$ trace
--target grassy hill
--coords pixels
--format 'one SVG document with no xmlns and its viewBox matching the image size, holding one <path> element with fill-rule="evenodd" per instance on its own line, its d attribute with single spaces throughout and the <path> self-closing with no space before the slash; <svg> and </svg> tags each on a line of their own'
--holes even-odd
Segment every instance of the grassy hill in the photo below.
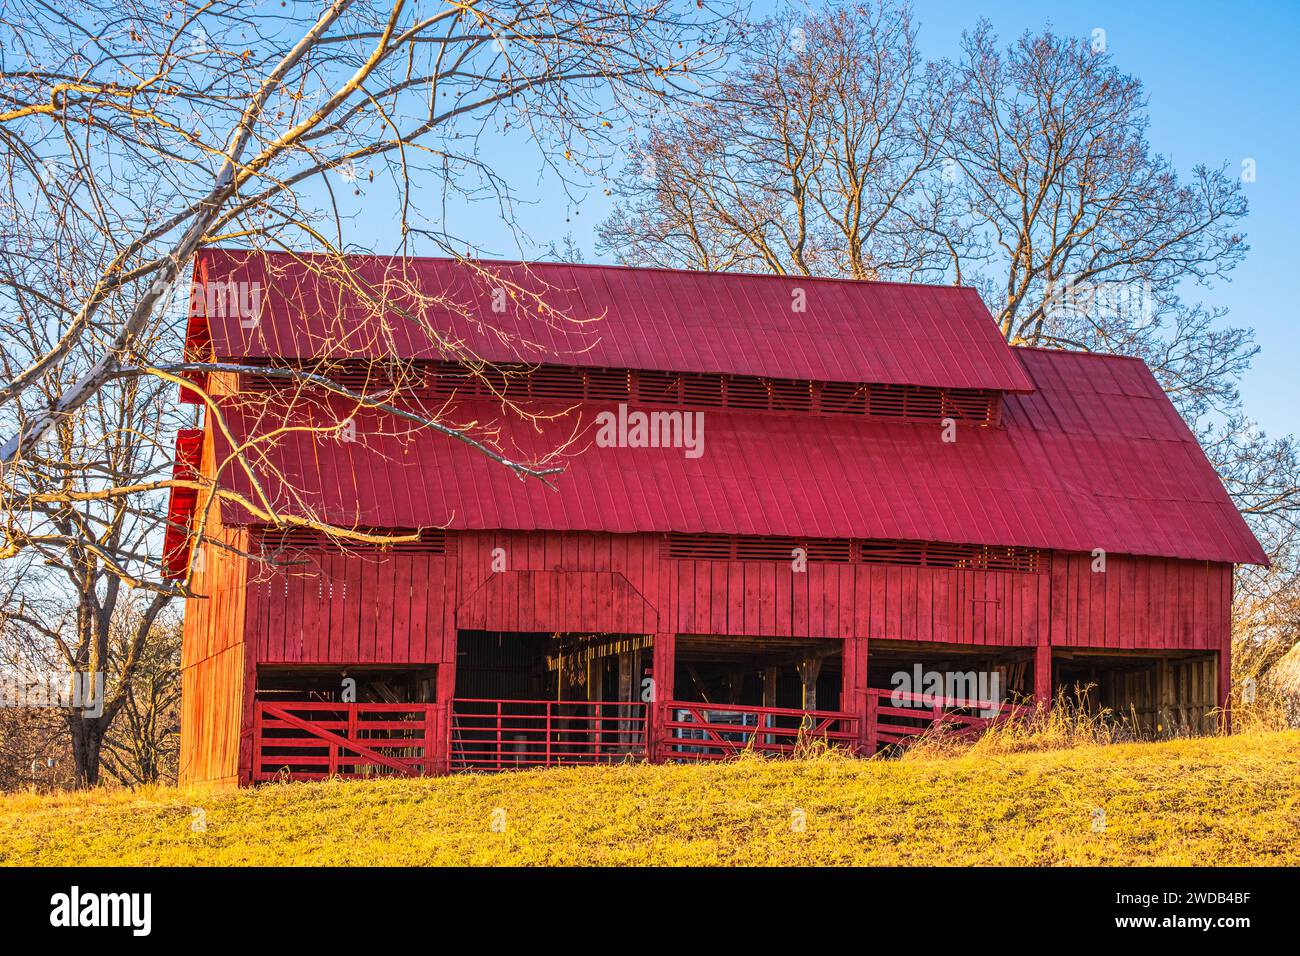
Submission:
<svg viewBox="0 0 1300 956">
<path fill-rule="evenodd" d="M 752 759 L 719 766 L 624 766 L 416 780 L 275 785 L 237 792 L 166 788 L 47 797 L 22 794 L 0 798 L 0 864 L 286 865 L 305 864 L 1201 864 L 1300 864 L 1300 731 L 1065 750 L 863 762 L 835 757 L 779 762 Z"/>
</svg>

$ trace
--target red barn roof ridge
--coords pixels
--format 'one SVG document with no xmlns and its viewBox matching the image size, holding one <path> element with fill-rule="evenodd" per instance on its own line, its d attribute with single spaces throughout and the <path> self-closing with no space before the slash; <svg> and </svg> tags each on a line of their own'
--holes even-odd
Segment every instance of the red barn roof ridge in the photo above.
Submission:
<svg viewBox="0 0 1300 956">
<path fill-rule="evenodd" d="M 464 342 L 469 351 L 490 362 L 518 361 L 683 372 L 743 374 L 796 379 L 1022 391 L 1033 387 L 974 289 L 962 286 L 914 285 L 868 281 L 538 262 L 474 260 L 476 265 L 501 271 L 505 279 L 546 293 L 549 307 L 565 315 L 600 317 L 599 326 L 539 322 L 536 314 L 522 307 L 494 315 L 485 284 L 477 283 L 462 260 L 358 256 L 349 258 L 363 278 L 378 284 L 396 266 L 430 292 L 464 297 L 464 310 L 447 309 L 433 316 L 442 331 Z M 249 329 L 231 315 L 198 316 L 188 333 L 192 343 L 209 334 L 218 358 L 316 357 L 349 338 L 361 338 L 358 355 L 379 354 L 378 345 L 355 333 L 373 317 L 368 309 L 348 311 L 346 302 L 322 301 L 335 294 L 300 264 L 309 257 L 212 249 L 199 256 L 196 282 L 209 272 L 238 281 L 263 283 L 260 321 Z M 382 349 L 401 358 L 438 358 L 443 353 L 412 323 L 394 323 Z M 789 296 L 752 295 L 749 288 L 763 279 L 792 288 L 810 282 L 835 292 L 810 297 L 805 312 L 793 311 Z M 334 313 L 327 328 L 309 330 L 298 319 L 305 313 L 328 307 Z M 267 279 L 267 261 L 279 274 Z M 487 329 L 477 316 L 491 318 Z"/>
</svg>

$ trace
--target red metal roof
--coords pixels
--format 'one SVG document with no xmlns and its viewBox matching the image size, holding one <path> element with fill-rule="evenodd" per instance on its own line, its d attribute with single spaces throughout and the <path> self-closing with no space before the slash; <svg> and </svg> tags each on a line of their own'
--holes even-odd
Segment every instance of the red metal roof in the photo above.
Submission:
<svg viewBox="0 0 1300 956">
<path fill-rule="evenodd" d="M 202 253 L 196 267 L 196 286 L 209 279 L 243 284 L 246 302 L 257 288 L 259 316 L 220 314 L 192 317 L 188 339 L 192 349 L 204 349 L 209 339 L 218 359 L 331 356 L 437 358 L 450 356 L 437 339 L 491 362 L 545 362 L 550 364 L 758 375 L 784 378 L 1024 391 L 1033 386 L 975 290 L 961 287 L 548 263 L 480 262 L 478 271 L 457 260 L 351 256 L 347 258 L 349 292 L 320 275 L 338 268 L 336 259 L 213 249 Z M 362 305 L 361 289 L 383 290 L 387 320 L 379 322 L 377 308 Z M 515 293 L 500 300 L 506 311 L 493 311 L 493 289 Z M 556 314 L 540 313 L 531 294 L 540 295 Z M 801 297 L 805 311 L 794 310 Z"/>
<path fill-rule="evenodd" d="M 1114 356 L 1018 349 L 1008 350 L 1032 380 L 1033 392 L 1008 397 L 1001 428 L 959 428 L 956 443 L 943 443 L 938 427 L 859 418 L 721 410 L 706 411 L 704 455 L 688 459 L 681 449 L 603 448 L 593 446 L 595 403 L 580 408 L 585 428 L 553 490 L 514 475 L 461 443 L 425 431 L 409 436 L 391 415 L 358 413 L 355 444 L 295 431 L 259 451 L 288 477 L 291 491 L 258 466 L 267 491 L 282 507 L 337 523 L 393 527 L 446 525 L 454 529 L 529 529 L 625 532 L 682 532 L 903 539 L 1125 553 L 1237 563 L 1265 563 L 1266 558 L 1191 434 L 1142 361 Z M 480 402 L 458 405 L 454 419 L 499 422 L 501 448 L 524 459 L 549 451 L 574 431 L 572 416 L 539 431 L 492 405 Z M 254 411 L 229 409 L 236 440 L 261 433 Z M 247 513 L 228 505 L 224 516 L 232 523 L 250 523 Z M 247 480 L 233 473 L 227 484 L 247 494 Z M 302 408 L 297 420 L 306 424 L 313 414 Z M 229 447 L 218 437 L 218 461 Z"/>
</svg>

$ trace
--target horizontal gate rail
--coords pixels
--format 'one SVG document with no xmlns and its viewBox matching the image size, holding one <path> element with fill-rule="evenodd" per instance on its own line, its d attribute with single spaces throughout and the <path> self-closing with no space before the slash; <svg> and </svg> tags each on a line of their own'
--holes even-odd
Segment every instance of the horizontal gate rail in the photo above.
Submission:
<svg viewBox="0 0 1300 956">
<path fill-rule="evenodd" d="M 852 749 L 859 737 L 859 716 L 851 713 L 732 705 L 718 705 L 695 702 L 671 701 L 667 705 L 667 718 L 664 723 L 665 737 L 662 750 L 663 757 L 670 760 L 719 760 L 731 758 L 745 751 L 775 756 L 794 754 L 801 741 L 822 740 Z"/>
<path fill-rule="evenodd" d="M 870 755 L 887 745 L 905 746 L 922 736 L 942 735 L 949 739 L 973 739 L 985 732 L 990 726 L 1030 712 L 1030 708 L 1015 704 L 872 688 L 867 690 L 867 715 L 864 751 Z"/>
<path fill-rule="evenodd" d="M 649 707 L 646 703 L 483 699 L 453 699 L 447 725 L 441 726 L 436 704 L 293 702 L 255 702 L 252 781 L 317 780 L 333 777 L 415 776 L 433 773 L 439 744 L 449 745 L 449 769 L 459 771 L 586 765 L 645 759 L 650 755 Z M 662 703 L 655 727 L 654 757 L 672 761 L 726 760 L 746 751 L 772 756 L 793 755 L 804 741 L 821 740 L 869 755 L 887 747 L 905 747 L 921 736 L 941 734 L 948 738 L 975 738 L 992 725 L 1030 711 L 1028 707 L 998 702 L 966 700 L 873 688 L 867 691 L 864 714 L 680 701 Z"/>
<path fill-rule="evenodd" d="M 646 758 L 647 751 L 647 705 L 640 702 L 601 702 L 477 699 L 461 698 L 452 701 L 450 760 L 452 771 L 488 770 L 585 765 Z"/>
<path fill-rule="evenodd" d="M 432 773 L 438 737 L 436 704 L 293 702 L 255 702 L 252 781 L 256 782 L 276 780 L 318 780 L 333 777 L 415 776 Z"/>
</svg>

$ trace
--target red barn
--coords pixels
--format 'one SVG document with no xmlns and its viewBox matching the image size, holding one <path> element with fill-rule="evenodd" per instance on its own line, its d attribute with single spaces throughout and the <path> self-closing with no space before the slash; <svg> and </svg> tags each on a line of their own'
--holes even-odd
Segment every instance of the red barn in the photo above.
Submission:
<svg viewBox="0 0 1300 956">
<path fill-rule="evenodd" d="M 787 753 L 801 736 L 822 737 L 866 753 L 897 745 L 938 722 L 959 733 L 1074 684 L 1153 734 L 1209 729 L 1228 697 L 1233 564 L 1266 560 L 1192 435 L 1141 360 L 1008 346 L 971 288 L 560 264 L 483 263 L 354 257 L 341 283 L 322 279 L 328 259 L 207 251 L 197 264 L 187 354 L 218 368 L 194 379 L 222 411 L 179 439 L 177 474 L 203 474 L 218 492 L 174 492 L 167 557 L 178 575 L 194 557 L 184 635 L 181 779 L 187 782 L 421 773 L 612 761 L 715 759 L 744 748 Z M 564 471 L 547 481 L 523 480 L 473 447 L 355 397 L 385 392 L 394 407 L 470 428 L 507 459 L 530 462 L 551 454 Z M 326 359 L 343 394 L 282 373 Z M 404 541 L 376 543 L 327 537 L 313 523 Z M 453 352 L 490 362 L 479 374 L 453 360 Z M 229 296 L 243 307 L 211 308 L 214 288 Z"/>
</svg>

